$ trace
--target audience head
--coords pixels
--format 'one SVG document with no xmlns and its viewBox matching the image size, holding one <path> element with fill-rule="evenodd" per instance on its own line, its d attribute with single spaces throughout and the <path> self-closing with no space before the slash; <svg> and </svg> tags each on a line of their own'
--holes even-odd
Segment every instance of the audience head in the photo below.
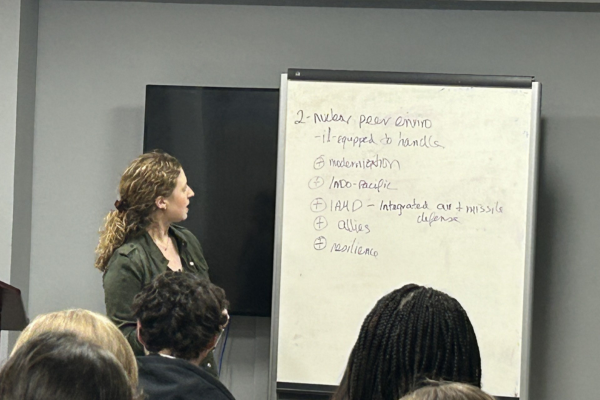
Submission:
<svg viewBox="0 0 600 400">
<path fill-rule="evenodd" d="M 151 225 L 154 213 L 158 208 L 155 200 L 160 197 L 169 197 L 175 188 L 182 169 L 180 162 L 174 157 L 158 149 L 141 155 L 131 162 L 122 175 L 119 186 L 120 199 L 115 202 L 116 210 L 109 212 L 105 218 L 104 226 L 100 233 L 100 239 L 96 250 L 97 256 L 95 267 L 104 272 L 109 260 L 116 249 L 122 245 L 131 235 L 139 232 Z"/>
<path fill-rule="evenodd" d="M 224 291 L 207 280 L 198 278 L 195 274 L 184 272 L 175 272 L 169 271 L 158 276 L 135 297 L 133 304 L 134 315 L 138 322 L 138 338 L 148 351 L 154 353 L 165 352 L 175 357 L 198 363 L 216 344 L 216 340 L 227 322 L 227 315 L 224 311 L 228 305 Z"/>
<path fill-rule="evenodd" d="M 129 344 L 121 332 L 107 317 L 91 311 L 80 309 L 73 309 L 38 315 L 23 331 L 17 341 L 13 350 L 13 354 L 28 341 L 47 332 L 71 332 L 81 339 L 87 340 L 111 352 L 122 365 L 131 383 L 132 388 L 137 388 L 138 382 L 138 371 L 135 356 Z"/>
<path fill-rule="evenodd" d="M 429 380 L 425 382 L 425 386 L 416 390 L 401 398 L 400 400 L 496 400 L 492 396 L 488 394 L 476 387 L 468 384 L 452 382 L 438 381 L 431 381 Z"/>
<path fill-rule="evenodd" d="M 332 400 L 396 400 L 403 396 L 424 379 L 445 380 L 466 383 L 481 387 L 481 365 L 479 349 L 474 331 L 466 312 L 456 300 L 443 292 L 413 284 L 409 284 L 381 298 L 363 322 L 358 339 L 351 353 L 344 376 Z"/>
<path fill-rule="evenodd" d="M 91 342 L 81 339 L 71 332 L 45 332 L 22 344 L 11 356 L 0 372 L 0 399 L 8 400 L 130 400 L 134 398 L 133 391 L 123 368 L 112 353 Z"/>
</svg>

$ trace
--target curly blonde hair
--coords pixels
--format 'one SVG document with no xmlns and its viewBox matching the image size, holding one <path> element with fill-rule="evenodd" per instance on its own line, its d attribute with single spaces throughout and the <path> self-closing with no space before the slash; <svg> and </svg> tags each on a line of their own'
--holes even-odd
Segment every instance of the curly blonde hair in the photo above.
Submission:
<svg viewBox="0 0 600 400">
<path fill-rule="evenodd" d="M 110 211 L 104 219 L 104 225 L 100 232 L 99 244 L 96 249 L 97 257 L 95 263 L 96 268 L 104 272 L 109 261 L 115 250 L 122 245 L 129 237 L 142 231 L 152 223 L 152 215 L 157 208 L 155 201 L 159 196 L 168 197 L 173 192 L 182 169 L 180 162 L 174 157 L 157 149 L 148 153 L 143 154 L 131 162 L 121 177 L 119 188 L 120 200 L 115 203 L 117 210 Z"/>
<path fill-rule="evenodd" d="M 112 353 L 124 368 L 133 389 L 137 392 L 138 384 L 138 371 L 136 359 L 131 347 L 119 329 L 105 316 L 88 310 L 80 309 L 70 309 L 37 316 L 21 333 L 13 349 L 11 355 L 30 340 L 46 332 L 72 332 L 79 338 L 95 344 Z"/>
<path fill-rule="evenodd" d="M 425 382 L 426 386 L 422 387 L 401 398 L 400 400 L 496 400 L 492 396 L 486 393 L 477 387 L 467 384 L 454 382 L 438 381 L 433 381 L 429 380 Z"/>
</svg>

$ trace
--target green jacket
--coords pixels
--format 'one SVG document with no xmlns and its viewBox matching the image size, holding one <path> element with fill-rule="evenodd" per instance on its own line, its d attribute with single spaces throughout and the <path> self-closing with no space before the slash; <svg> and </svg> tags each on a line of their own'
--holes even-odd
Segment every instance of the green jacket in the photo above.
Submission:
<svg viewBox="0 0 600 400">
<path fill-rule="evenodd" d="M 168 270 L 168 262 L 147 232 L 142 233 L 131 238 L 116 250 L 110 259 L 103 276 L 103 283 L 107 316 L 119 327 L 132 347 L 137 356 L 144 356 L 144 348 L 137 339 L 136 324 L 132 311 L 132 304 L 134 297 L 138 293 L 158 275 Z M 183 270 L 197 275 L 202 278 L 209 279 L 208 268 L 200 243 L 190 231 L 180 226 L 172 224 L 169 230 L 169 235 L 175 239 L 182 262 Z M 217 376 L 217 371 L 212 351 L 200 364 L 208 369 L 213 375 Z"/>
</svg>

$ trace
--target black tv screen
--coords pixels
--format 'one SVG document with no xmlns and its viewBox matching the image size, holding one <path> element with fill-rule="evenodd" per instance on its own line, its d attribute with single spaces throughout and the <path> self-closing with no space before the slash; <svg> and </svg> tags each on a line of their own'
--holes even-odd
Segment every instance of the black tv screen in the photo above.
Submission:
<svg viewBox="0 0 600 400">
<path fill-rule="evenodd" d="M 278 121 L 279 89 L 265 89 L 164 86 L 148 85 L 146 89 L 144 151 L 161 149 L 180 159 L 195 197 L 191 199 L 187 221 L 180 223 L 195 233 L 203 247 L 208 264 L 211 281 L 225 289 L 230 303 L 230 314 L 235 315 L 270 316 L 272 291 Z"/>
</svg>

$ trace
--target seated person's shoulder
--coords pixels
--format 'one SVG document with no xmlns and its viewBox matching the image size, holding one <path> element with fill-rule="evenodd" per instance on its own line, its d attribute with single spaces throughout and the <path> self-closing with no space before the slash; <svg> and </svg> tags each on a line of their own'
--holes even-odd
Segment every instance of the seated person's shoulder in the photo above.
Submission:
<svg viewBox="0 0 600 400">
<path fill-rule="evenodd" d="M 190 399 L 217 400 L 235 400 L 231 394 L 224 385 L 207 371 L 185 360 L 153 354 L 147 356 L 137 357 L 139 369 L 139 381 L 148 400 Z"/>
</svg>

